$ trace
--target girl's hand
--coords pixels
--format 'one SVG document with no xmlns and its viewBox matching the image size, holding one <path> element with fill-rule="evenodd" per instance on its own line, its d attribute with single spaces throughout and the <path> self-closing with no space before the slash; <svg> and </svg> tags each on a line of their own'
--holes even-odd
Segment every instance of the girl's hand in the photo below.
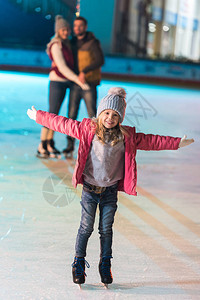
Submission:
<svg viewBox="0 0 200 300">
<path fill-rule="evenodd" d="M 30 110 L 29 108 L 27 111 L 27 115 L 28 115 L 30 119 L 32 119 L 36 121 L 36 117 L 37 111 L 33 105 Z"/>
<path fill-rule="evenodd" d="M 188 146 L 189 145 L 194 142 L 194 139 L 187 139 L 187 137 L 188 136 L 184 135 L 179 144 L 179 148 L 182 147 Z"/>
</svg>

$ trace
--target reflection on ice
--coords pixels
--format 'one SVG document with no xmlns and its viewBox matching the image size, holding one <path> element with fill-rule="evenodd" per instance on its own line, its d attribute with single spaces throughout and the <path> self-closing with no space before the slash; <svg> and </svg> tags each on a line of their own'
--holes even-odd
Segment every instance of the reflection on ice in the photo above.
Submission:
<svg viewBox="0 0 200 300">
<path fill-rule="evenodd" d="M 23 212 L 21 218 L 22 223 L 25 223 L 24 219 L 25 215 L 25 209 L 23 209 Z"/>
<path fill-rule="evenodd" d="M 29 154 L 28 153 L 24 153 L 24 156 L 27 161 L 29 158 Z"/>
<path fill-rule="evenodd" d="M 7 237 L 10 233 L 11 232 L 11 228 L 10 228 L 5 235 L 0 238 L 0 240 L 2 240 Z"/>
</svg>

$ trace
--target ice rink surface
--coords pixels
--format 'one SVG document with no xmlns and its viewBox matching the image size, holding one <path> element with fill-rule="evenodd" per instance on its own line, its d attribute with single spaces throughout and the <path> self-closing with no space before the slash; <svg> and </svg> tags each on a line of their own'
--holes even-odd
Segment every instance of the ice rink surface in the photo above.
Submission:
<svg viewBox="0 0 200 300">
<path fill-rule="evenodd" d="M 80 220 L 80 205 L 81 185 L 76 191 L 71 185 L 71 177 L 75 161 L 38 160 L 35 156 L 40 136 L 40 126 L 26 116 L 26 112 L 33 104 L 37 109 L 48 110 L 48 76 L 31 74 L 0 72 L 0 243 L 0 300 L 34 299 L 39 300 L 92 299 L 173 299 L 200 299 L 200 116 L 200 91 L 183 88 L 173 88 L 151 85 L 109 81 L 103 81 L 98 89 L 98 101 L 105 95 L 111 86 L 123 86 L 127 92 L 127 112 L 124 124 L 134 126 L 141 132 L 183 137 L 184 133 L 195 139 L 195 143 L 177 151 L 165 151 L 153 152 L 137 151 L 138 171 L 138 197 L 130 196 L 123 193 L 119 194 L 118 212 L 115 218 L 112 269 L 114 281 L 107 291 L 101 286 L 98 271 L 99 252 L 98 219 L 97 213 L 94 233 L 89 241 L 87 259 L 91 267 L 86 270 L 87 275 L 86 282 L 81 291 L 72 283 L 71 264 L 73 260 L 75 240 Z M 62 150 L 66 145 L 66 137 L 57 132 L 55 138 L 58 149 Z M 84 102 L 82 102 L 78 119 L 82 120 L 87 114 Z M 60 114 L 66 116 L 68 97 L 66 97 Z"/>
</svg>

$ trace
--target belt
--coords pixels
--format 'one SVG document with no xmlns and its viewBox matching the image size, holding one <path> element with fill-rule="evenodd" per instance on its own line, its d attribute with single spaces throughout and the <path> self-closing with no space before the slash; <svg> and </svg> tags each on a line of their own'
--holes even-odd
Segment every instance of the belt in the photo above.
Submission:
<svg viewBox="0 0 200 300">
<path fill-rule="evenodd" d="M 90 184 L 91 190 L 93 192 L 97 194 L 103 193 L 106 189 L 106 187 L 101 187 L 93 185 Z"/>
<path fill-rule="evenodd" d="M 93 185 L 88 183 L 86 183 L 85 187 L 87 190 L 88 188 L 90 192 L 93 192 L 97 194 L 103 193 L 106 189 L 106 187 L 102 187 Z"/>
</svg>

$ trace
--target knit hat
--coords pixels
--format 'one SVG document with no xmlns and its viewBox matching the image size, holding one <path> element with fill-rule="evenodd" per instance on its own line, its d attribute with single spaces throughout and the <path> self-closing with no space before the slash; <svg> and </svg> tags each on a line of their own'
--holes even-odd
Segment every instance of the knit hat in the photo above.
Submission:
<svg viewBox="0 0 200 300">
<path fill-rule="evenodd" d="M 115 111 L 119 114 L 120 118 L 120 123 L 122 123 L 125 115 L 126 103 L 125 99 L 126 97 L 126 92 L 123 88 L 117 87 L 112 87 L 114 88 L 110 88 L 107 95 L 101 100 L 97 110 L 97 118 L 101 113 L 101 112 L 107 109 L 111 109 Z"/>
<path fill-rule="evenodd" d="M 69 27 L 69 23 L 60 15 L 57 15 L 55 18 L 55 33 L 59 33 L 57 32 L 62 28 L 67 27 L 67 28 Z"/>
</svg>

